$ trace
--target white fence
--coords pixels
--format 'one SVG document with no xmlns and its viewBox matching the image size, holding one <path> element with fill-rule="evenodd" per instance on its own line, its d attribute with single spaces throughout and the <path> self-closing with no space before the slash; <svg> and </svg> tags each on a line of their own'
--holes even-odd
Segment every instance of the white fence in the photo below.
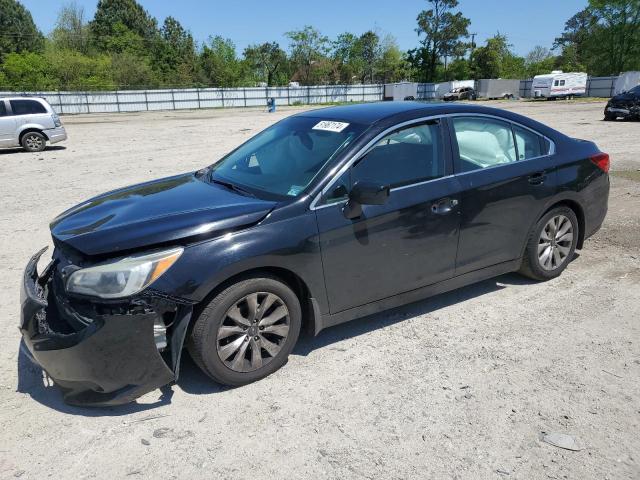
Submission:
<svg viewBox="0 0 640 480">
<path fill-rule="evenodd" d="M 257 107 L 265 107 L 269 98 L 275 98 L 278 105 L 319 104 L 338 102 L 365 102 L 382 100 L 384 85 L 341 85 L 335 86 L 228 88 L 177 89 L 153 90 L 90 91 L 80 92 L 22 92 L 26 94 L 45 97 L 55 111 L 61 114 L 102 113 L 212 108 Z M 0 96 L 15 94 L 8 92 L 0 92 Z"/>
<path fill-rule="evenodd" d="M 66 91 L 20 92 L 25 94 L 45 97 L 55 111 L 61 114 L 103 113 L 213 108 L 266 107 L 268 98 L 276 98 L 276 105 L 308 105 L 338 102 L 368 102 L 383 100 L 384 84 L 373 85 L 341 85 L 290 87 L 225 88 L 142 90 L 98 91 L 70 92 Z M 587 85 L 587 96 L 600 97 L 609 97 L 613 95 L 617 77 L 589 77 Z M 417 100 L 434 100 L 442 96 L 441 85 L 449 85 L 451 81 L 440 84 L 426 83 L 418 84 L 417 93 Z M 520 81 L 520 96 L 524 98 L 531 97 L 531 87 L 532 79 Z M 0 92 L 0 96 L 17 94 L 15 92 Z"/>
</svg>

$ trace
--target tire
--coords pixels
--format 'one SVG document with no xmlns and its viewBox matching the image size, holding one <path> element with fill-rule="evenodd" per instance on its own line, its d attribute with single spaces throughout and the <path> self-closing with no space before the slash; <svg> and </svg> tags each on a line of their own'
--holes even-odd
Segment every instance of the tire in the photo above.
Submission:
<svg viewBox="0 0 640 480">
<path fill-rule="evenodd" d="M 536 223 L 529 235 L 521 267 L 519 273 L 535 280 L 544 281 L 558 277 L 568 265 L 573 257 L 579 236 L 579 224 L 573 209 L 561 205 L 549 211 Z M 557 234 L 552 233 L 554 225 L 560 227 Z M 570 234 L 570 241 L 566 240 Z M 570 226 L 566 228 L 567 222 Z"/>
<path fill-rule="evenodd" d="M 192 329 L 188 344 L 189 352 L 194 360 L 206 374 L 219 383 L 231 386 L 239 386 L 248 384 L 266 377 L 284 365 L 299 336 L 302 321 L 300 303 L 295 293 L 277 277 L 261 275 L 242 278 L 219 293 L 206 305 L 199 315 Z M 285 316 L 279 317 L 285 311 Z M 266 310 L 260 310 L 266 306 Z"/>
<path fill-rule="evenodd" d="M 33 131 L 32 132 L 28 132 L 22 136 L 21 140 L 21 144 L 24 149 L 29 152 L 40 152 L 44 150 L 46 146 L 46 137 L 42 133 Z"/>
<path fill-rule="evenodd" d="M 617 117 L 615 115 L 605 114 L 604 119 L 604 121 L 615 121 Z"/>
</svg>

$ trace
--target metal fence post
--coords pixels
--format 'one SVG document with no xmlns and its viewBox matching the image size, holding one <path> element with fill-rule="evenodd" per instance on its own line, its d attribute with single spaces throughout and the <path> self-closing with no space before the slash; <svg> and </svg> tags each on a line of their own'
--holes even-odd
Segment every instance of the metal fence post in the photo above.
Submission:
<svg viewBox="0 0 640 480">
<path fill-rule="evenodd" d="M 61 92 L 58 89 L 58 96 L 60 111 L 61 115 L 63 112 L 63 108 Z"/>
<path fill-rule="evenodd" d="M 244 86 L 243 91 L 244 106 L 246 109 L 247 105 L 247 97 L 246 86 L 245 88 Z"/>
<path fill-rule="evenodd" d="M 91 113 L 90 110 L 88 95 L 88 92 L 85 91 L 85 100 L 87 108 L 87 113 Z"/>
<path fill-rule="evenodd" d="M 290 98 L 290 86 L 288 86 L 287 89 L 287 105 L 289 106 L 291 105 Z"/>
<path fill-rule="evenodd" d="M 175 90 L 171 89 L 172 108 L 174 110 L 176 110 L 175 105 L 175 100 L 174 91 Z"/>
<path fill-rule="evenodd" d="M 121 111 L 119 99 L 118 90 L 115 91 L 116 100 L 117 110 L 119 114 Z"/>
<path fill-rule="evenodd" d="M 145 102 L 146 111 L 149 111 L 149 107 L 148 100 L 147 90 L 145 88 L 144 92 Z"/>
<path fill-rule="evenodd" d="M 310 88 L 312 87 L 308 86 L 307 87 L 307 104 L 309 105 L 311 104 L 310 93 Z"/>
<path fill-rule="evenodd" d="M 198 109 L 201 109 L 200 94 L 200 89 L 198 88 L 196 88 L 197 97 L 197 101 Z"/>
</svg>

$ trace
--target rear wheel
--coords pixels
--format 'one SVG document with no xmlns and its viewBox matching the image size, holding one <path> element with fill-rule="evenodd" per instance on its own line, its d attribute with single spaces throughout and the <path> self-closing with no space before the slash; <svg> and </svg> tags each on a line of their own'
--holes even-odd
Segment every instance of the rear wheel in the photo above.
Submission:
<svg viewBox="0 0 640 480">
<path fill-rule="evenodd" d="M 29 132 L 24 134 L 21 140 L 21 144 L 24 149 L 30 152 L 39 152 L 44 150 L 46 146 L 46 137 L 42 133 L 38 132 Z"/>
<path fill-rule="evenodd" d="M 220 383 L 233 386 L 244 385 L 266 377 L 284 365 L 299 336 L 301 321 L 301 312 L 300 303 L 294 292 L 277 278 L 269 276 L 247 277 L 223 290 L 203 309 L 194 325 L 188 346 L 192 357 L 205 373 Z"/>
<path fill-rule="evenodd" d="M 566 267 L 573 257 L 578 239 L 579 229 L 577 218 L 572 209 L 562 206 L 553 209 L 543 216 L 537 223 L 530 234 L 525 251 L 520 273 L 536 280 L 548 280 L 559 276 Z"/>
</svg>

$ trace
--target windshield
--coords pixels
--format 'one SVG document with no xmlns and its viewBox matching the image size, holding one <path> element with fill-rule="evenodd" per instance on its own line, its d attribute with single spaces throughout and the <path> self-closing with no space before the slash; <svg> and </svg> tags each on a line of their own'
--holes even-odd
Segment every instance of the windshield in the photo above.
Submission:
<svg viewBox="0 0 640 480">
<path fill-rule="evenodd" d="M 305 117 L 289 117 L 258 134 L 217 163 L 213 165 L 210 180 L 227 184 L 239 190 L 245 190 L 259 196 L 265 193 L 269 196 L 286 197 L 296 197 L 302 193 L 322 167 L 348 146 L 365 130 L 365 126 L 357 124 L 323 120 L 319 118 Z"/>
</svg>

